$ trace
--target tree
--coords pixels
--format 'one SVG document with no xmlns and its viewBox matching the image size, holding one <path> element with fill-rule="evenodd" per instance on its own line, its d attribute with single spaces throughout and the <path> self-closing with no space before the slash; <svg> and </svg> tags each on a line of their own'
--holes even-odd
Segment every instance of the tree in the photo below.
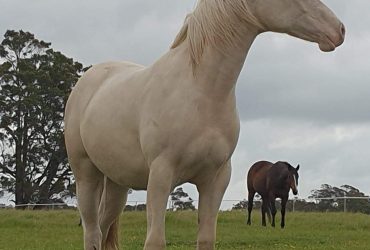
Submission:
<svg viewBox="0 0 370 250">
<path fill-rule="evenodd" d="M 309 202 L 303 199 L 298 199 L 294 200 L 294 210 L 297 211 L 312 212 L 317 211 L 317 204 L 313 202 Z M 287 204 L 287 211 L 292 211 L 293 209 L 293 201 L 289 200 Z"/>
<path fill-rule="evenodd" d="M 236 210 L 247 209 L 248 205 L 248 201 L 245 199 L 241 201 L 236 204 L 233 204 L 232 210 Z"/>
<path fill-rule="evenodd" d="M 145 211 L 146 209 L 146 204 L 138 204 L 136 205 L 126 205 L 124 209 L 124 211 Z"/>
<path fill-rule="evenodd" d="M 182 187 L 180 187 L 175 190 L 175 191 L 171 193 L 170 198 L 171 196 L 172 209 L 175 210 L 189 210 L 187 209 L 195 210 L 195 208 L 193 204 L 192 205 L 193 201 L 186 192 L 184 192 Z"/>
<path fill-rule="evenodd" d="M 65 104 L 72 87 L 77 81 L 84 69 L 81 64 L 50 48 L 51 44 L 37 39 L 30 32 L 8 30 L 3 37 L 5 37 L 0 46 L 0 185 L 2 189 L 15 194 L 15 204 L 40 203 L 58 200 L 74 193 L 74 184 L 71 171 L 68 165 L 63 133 L 63 121 Z"/>
<path fill-rule="evenodd" d="M 248 209 L 248 201 L 245 199 L 235 204 L 233 204 L 232 210 Z M 260 209 L 262 204 L 262 197 L 257 193 L 256 193 L 253 199 L 253 209 Z"/>
<path fill-rule="evenodd" d="M 312 199 L 316 199 L 318 200 L 317 205 L 317 209 L 320 211 L 343 211 L 343 200 L 329 199 L 322 199 L 321 201 L 321 198 L 326 198 L 343 197 L 344 195 L 344 191 L 338 187 L 332 186 L 328 184 L 322 184 L 320 189 L 313 190 L 312 189 L 311 194 L 308 198 Z"/>
<path fill-rule="evenodd" d="M 345 202 L 347 202 L 347 211 L 352 212 L 359 212 L 367 214 L 370 214 L 370 204 L 368 199 L 349 199 Z M 346 192 L 346 196 L 349 197 L 366 197 L 366 195 L 358 189 L 352 186 L 348 185 L 342 185 L 341 188 Z"/>
<path fill-rule="evenodd" d="M 344 211 L 344 198 L 338 199 L 334 197 L 366 197 L 365 194 L 358 189 L 352 186 L 348 185 L 343 185 L 339 187 L 332 186 L 328 184 L 322 184 L 321 189 L 313 190 L 311 192 L 310 199 L 318 199 L 317 208 L 320 211 Z M 368 199 L 345 199 L 347 211 L 354 212 L 359 212 L 363 213 L 370 214 L 370 204 Z M 320 198 L 331 198 L 333 199 L 320 200 Z"/>
</svg>

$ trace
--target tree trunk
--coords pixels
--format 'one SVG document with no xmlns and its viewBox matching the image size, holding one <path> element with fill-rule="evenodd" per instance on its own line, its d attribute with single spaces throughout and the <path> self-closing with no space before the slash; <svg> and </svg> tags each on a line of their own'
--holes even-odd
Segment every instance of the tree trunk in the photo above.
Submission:
<svg viewBox="0 0 370 250">
<path fill-rule="evenodd" d="M 21 148 L 21 143 L 18 141 L 16 144 L 16 170 L 16 174 L 15 193 L 15 204 L 17 205 L 24 204 L 24 168 L 22 160 Z M 21 208 L 22 210 L 22 207 L 15 207 L 17 208 Z"/>
</svg>

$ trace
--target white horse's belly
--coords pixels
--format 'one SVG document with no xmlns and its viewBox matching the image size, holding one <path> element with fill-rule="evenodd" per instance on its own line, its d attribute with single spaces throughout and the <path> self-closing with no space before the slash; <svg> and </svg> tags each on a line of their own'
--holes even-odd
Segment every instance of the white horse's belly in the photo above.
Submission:
<svg viewBox="0 0 370 250">
<path fill-rule="evenodd" d="M 145 162 L 145 160 L 141 152 L 140 146 L 135 139 L 136 136 L 126 131 L 110 131 L 98 129 L 97 127 L 89 126 L 82 129 L 82 140 L 86 151 L 92 161 L 101 172 L 116 183 L 121 185 L 136 189 L 146 189 L 149 172 Z M 117 135 L 112 137 L 111 132 Z M 84 136 L 93 134 L 95 136 Z M 96 131 L 101 131 L 100 133 Z"/>
</svg>

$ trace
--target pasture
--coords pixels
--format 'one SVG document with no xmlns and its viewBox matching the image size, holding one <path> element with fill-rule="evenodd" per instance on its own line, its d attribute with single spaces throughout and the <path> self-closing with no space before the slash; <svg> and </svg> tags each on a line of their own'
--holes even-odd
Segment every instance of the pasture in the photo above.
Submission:
<svg viewBox="0 0 370 250">
<path fill-rule="evenodd" d="M 261 221 L 260 212 L 255 210 L 252 214 L 252 226 L 246 226 L 245 221 L 245 211 L 219 212 L 216 249 L 335 249 L 368 249 L 370 244 L 370 216 L 362 214 L 342 213 L 308 213 L 296 212 L 287 214 L 285 229 L 267 227 L 263 229 L 260 225 Z M 26 211 L 0 210 L 0 250 L 63 250 L 82 249 L 82 228 L 77 225 L 79 219 L 78 212 L 73 210 L 45 211 Z M 167 249 L 195 249 L 197 212 L 185 211 L 183 212 L 167 212 L 166 225 Z M 143 249 L 146 230 L 146 212 L 126 212 L 121 215 L 120 234 L 121 248 L 130 250 Z"/>
</svg>

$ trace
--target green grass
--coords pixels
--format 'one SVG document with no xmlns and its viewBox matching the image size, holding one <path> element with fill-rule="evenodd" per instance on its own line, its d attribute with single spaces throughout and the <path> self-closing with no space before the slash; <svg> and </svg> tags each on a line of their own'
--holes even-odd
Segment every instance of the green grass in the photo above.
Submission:
<svg viewBox="0 0 370 250">
<path fill-rule="evenodd" d="M 260 227 L 260 215 L 258 211 L 253 211 L 252 226 L 245 225 L 245 212 L 239 211 L 237 212 L 220 212 L 218 222 L 216 249 L 333 249 L 370 249 L 370 216 L 361 214 L 341 213 L 287 213 L 285 229 L 266 227 Z M 0 210 L 0 250 L 35 250 L 82 249 L 82 228 L 77 226 L 79 219 L 77 211 L 26 211 Z M 167 249 L 195 249 L 197 212 L 168 212 L 166 218 L 166 227 Z M 143 249 L 146 230 L 146 216 L 144 212 L 127 212 L 121 215 L 121 230 L 120 234 L 121 248 L 130 250 Z M 279 215 L 278 224 L 280 219 Z"/>
</svg>

